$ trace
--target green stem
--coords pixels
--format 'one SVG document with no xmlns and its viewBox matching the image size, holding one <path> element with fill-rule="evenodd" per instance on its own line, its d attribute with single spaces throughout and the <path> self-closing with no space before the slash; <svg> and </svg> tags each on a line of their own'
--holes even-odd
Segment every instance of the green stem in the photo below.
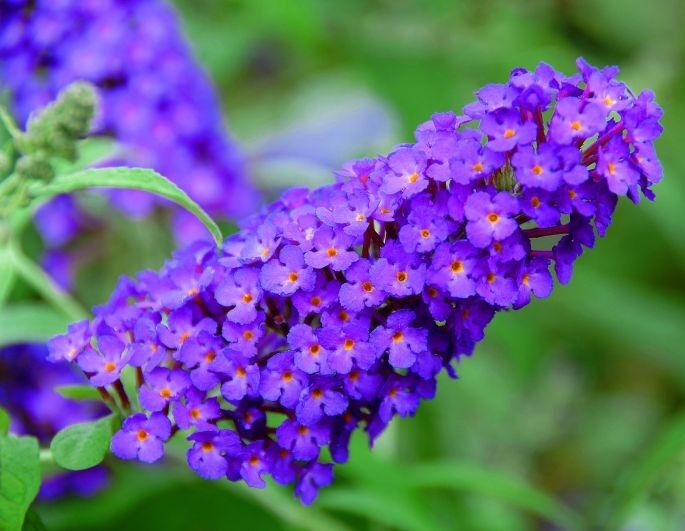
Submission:
<svg viewBox="0 0 685 531">
<path fill-rule="evenodd" d="M 46 449 L 41 449 L 39 453 L 39 459 L 40 463 L 44 465 L 47 464 L 52 464 L 55 462 L 54 457 L 50 449 L 48 448 Z"/>
<path fill-rule="evenodd" d="M 16 273 L 20 276 L 45 299 L 48 301 L 72 320 L 77 321 L 89 318 L 89 315 L 85 309 L 47 275 L 44 270 L 24 254 L 14 241 L 10 241 L 9 246 L 10 257 L 13 263 Z"/>
<path fill-rule="evenodd" d="M 4 126 L 7 131 L 14 140 L 20 137 L 22 133 L 17 126 L 13 119 L 4 107 L 0 106 L 0 121 Z"/>
</svg>

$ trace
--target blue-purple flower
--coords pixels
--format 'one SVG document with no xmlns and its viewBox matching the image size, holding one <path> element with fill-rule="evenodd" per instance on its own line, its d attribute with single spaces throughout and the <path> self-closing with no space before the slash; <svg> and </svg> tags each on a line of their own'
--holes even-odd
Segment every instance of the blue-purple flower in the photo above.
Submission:
<svg viewBox="0 0 685 531">
<path fill-rule="evenodd" d="M 388 155 L 348 164 L 333 184 L 312 191 L 294 189 L 253 217 L 218 250 L 203 242 L 181 251 L 159 273 L 143 273 L 134 281 L 122 282 L 108 304 L 97 309 L 90 326 L 78 325 L 51 343 L 53 358 L 74 360 L 107 389 L 116 387 L 121 369 L 128 364 L 139 368 L 142 412 L 133 411 L 112 444 L 116 455 L 150 461 L 161 458 L 164 442 L 172 432 L 189 429 L 188 465 L 204 478 L 226 478 L 262 488 L 268 475 L 280 483 L 295 483 L 295 492 L 305 504 L 313 502 L 319 489 L 332 481 L 332 462 L 346 461 L 351 432 L 363 428 L 373 443 L 395 416 L 413 416 L 422 401 L 433 398 L 440 371 L 456 376 L 454 364 L 472 353 L 496 312 L 524 307 L 533 298 L 547 297 L 553 289 L 552 267 L 559 282 L 569 282 L 575 261 L 606 232 L 620 195 L 654 197 L 650 187 L 663 177 L 652 143 L 659 133 L 661 112 L 650 92 L 634 96 L 615 77 L 617 70 L 598 70 L 579 59 L 577 76 L 567 77 L 542 64 L 533 71 L 516 69 L 506 84 L 486 86 L 462 115 L 439 113 L 417 128 L 416 143 L 399 145 Z M 194 271 L 192 283 L 171 280 L 180 271 Z M 170 291 L 180 307 L 160 305 Z M 102 367 L 113 362 L 111 374 Z"/>
</svg>

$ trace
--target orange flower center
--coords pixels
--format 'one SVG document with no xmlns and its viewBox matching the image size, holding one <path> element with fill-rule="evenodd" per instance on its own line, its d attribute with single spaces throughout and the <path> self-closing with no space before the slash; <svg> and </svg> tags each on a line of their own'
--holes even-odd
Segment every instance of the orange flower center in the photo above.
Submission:
<svg viewBox="0 0 685 531">
<path fill-rule="evenodd" d="M 424 238 L 424 239 L 429 237 L 431 233 L 430 232 L 428 229 L 422 229 L 420 233 L 422 238 Z"/>
<path fill-rule="evenodd" d="M 298 273 L 294 272 L 291 272 L 288 276 L 288 280 L 291 282 L 295 282 L 297 281 L 299 277 Z"/>
<path fill-rule="evenodd" d="M 214 445 L 210 442 L 207 441 L 207 442 L 202 443 L 201 447 L 203 452 L 210 452 L 214 450 Z"/>
<path fill-rule="evenodd" d="M 242 333 L 244 339 L 250 341 L 254 338 L 254 334 L 251 330 L 247 330 Z"/>
<path fill-rule="evenodd" d="M 193 419 L 197 420 L 201 418 L 201 413 L 199 409 L 197 408 L 193 408 L 190 412 L 190 417 Z"/>
<path fill-rule="evenodd" d="M 481 161 L 474 163 L 472 166 L 472 170 L 475 172 L 479 173 L 483 171 L 484 167 L 484 166 Z"/>
<path fill-rule="evenodd" d="M 400 331 L 398 331 L 393 334 L 392 339 L 393 342 L 396 343 L 402 342 L 404 339 L 404 334 Z"/>
<path fill-rule="evenodd" d="M 242 298 L 243 302 L 247 304 L 253 301 L 253 297 L 251 293 L 245 293 Z"/>
<path fill-rule="evenodd" d="M 536 196 L 533 196 L 530 201 L 531 206 L 535 207 L 533 208 L 538 208 L 541 204 L 541 203 L 540 199 Z"/>
<path fill-rule="evenodd" d="M 331 247 L 327 249 L 327 255 L 330 257 L 335 257 L 338 253 L 337 249 L 332 247 Z"/>
<path fill-rule="evenodd" d="M 116 369 L 116 364 L 112 362 L 106 362 L 103 368 L 105 372 L 114 372 Z"/>
<path fill-rule="evenodd" d="M 287 383 L 293 380 L 293 373 L 290 371 L 285 371 L 282 375 L 282 380 Z"/>
<path fill-rule="evenodd" d="M 193 297 L 199 293 L 199 289 L 196 287 L 190 289 L 186 292 L 188 297 Z"/>
<path fill-rule="evenodd" d="M 343 344 L 343 348 L 348 351 L 352 350 L 354 348 L 355 342 L 355 341 L 349 338 L 346 338 Z"/>
<path fill-rule="evenodd" d="M 363 291 L 364 291 L 368 293 L 372 292 L 374 288 L 370 281 L 364 281 L 361 286 Z"/>
<path fill-rule="evenodd" d="M 516 131 L 513 129 L 506 129 L 503 134 L 503 135 L 505 139 L 509 139 L 515 136 L 516 135 Z"/>
<path fill-rule="evenodd" d="M 136 436 L 139 442 L 143 443 L 147 441 L 149 437 L 149 436 L 148 432 L 144 429 L 140 429 L 139 431 L 138 429 Z"/>
<path fill-rule="evenodd" d="M 497 278 L 497 277 L 494 273 L 490 272 L 487 276 L 487 282 L 490 283 L 494 283 Z"/>
<path fill-rule="evenodd" d="M 408 176 L 408 179 L 409 183 L 415 183 L 419 178 L 419 176 L 417 172 L 414 172 Z"/>
<path fill-rule="evenodd" d="M 186 340 L 190 337 L 190 333 L 188 332 L 183 332 L 180 337 L 179 339 L 179 343 L 182 344 L 184 344 Z"/>
<path fill-rule="evenodd" d="M 493 212 L 489 214 L 488 214 L 487 218 L 490 223 L 493 224 L 497 223 L 498 222 L 500 218 L 499 215 Z"/>
<path fill-rule="evenodd" d="M 321 297 L 317 296 L 313 296 L 310 300 L 311 304 L 316 307 L 320 306 L 322 302 Z"/>
<path fill-rule="evenodd" d="M 159 394 L 162 398 L 167 399 L 171 398 L 173 394 L 171 390 L 168 387 L 162 388 L 159 393 Z"/>
<path fill-rule="evenodd" d="M 407 281 L 408 277 L 408 276 L 407 272 L 403 271 L 401 271 L 396 274 L 397 281 L 402 282 L 402 283 Z"/>
<path fill-rule="evenodd" d="M 535 175 L 540 175 L 545 172 L 544 171 L 543 167 L 538 164 L 535 164 L 532 169 L 532 173 Z"/>
<path fill-rule="evenodd" d="M 321 399 L 323 396 L 323 390 L 317 388 L 312 391 L 312 396 L 316 399 Z"/>
<path fill-rule="evenodd" d="M 207 352 L 204 358 L 207 363 L 210 363 L 215 360 L 217 355 L 216 354 L 214 351 L 210 351 L 208 352 Z"/>
<path fill-rule="evenodd" d="M 312 356 L 318 356 L 321 350 L 321 346 L 318 344 L 314 344 L 309 347 L 309 351 Z"/>
<path fill-rule="evenodd" d="M 571 122 L 570 127 L 575 131 L 579 131 L 582 129 L 582 125 L 580 121 L 576 120 L 575 120 Z"/>
<path fill-rule="evenodd" d="M 243 367 L 239 367 L 236 371 L 236 375 L 241 378 L 246 376 L 246 371 Z"/>
<path fill-rule="evenodd" d="M 459 260 L 455 260 L 450 264 L 450 268 L 453 273 L 459 273 L 463 271 L 463 262 Z"/>
</svg>

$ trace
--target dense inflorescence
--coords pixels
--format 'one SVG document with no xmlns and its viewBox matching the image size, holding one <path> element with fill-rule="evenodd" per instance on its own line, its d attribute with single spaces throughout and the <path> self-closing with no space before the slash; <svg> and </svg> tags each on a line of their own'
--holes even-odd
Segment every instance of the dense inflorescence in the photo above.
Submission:
<svg viewBox="0 0 685 531">
<path fill-rule="evenodd" d="M 296 494 L 307 504 L 332 480 L 332 467 L 321 454 L 325 446 L 334 462 L 346 461 L 351 432 L 365 428 L 372 443 L 394 416 L 412 416 L 422 400 L 434 397 L 438 372 L 455 374 L 453 363 L 471 352 L 496 312 L 528 305 L 532 297 L 547 297 L 553 288 L 552 264 L 561 283 L 569 282 L 574 261 L 607 229 L 619 195 L 653 197 L 649 187 L 663 176 L 651 142 L 659 136 L 661 112 L 650 91 L 635 96 L 615 78 L 617 68 L 596 69 L 579 59 L 579 72 L 569 78 L 542 64 L 533 71 L 515 69 L 507 83 L 484 86 L 462 115 L 442 112 L 417 128 L 415 143 L 397 146 L 389 155 L 352 162 L 339 173 L 335 183 L 312 191 L 293 189 L 249 221 L 217 251 L 206 245 L 195 245 L 178 254 L 158 273 L 145 271 L 134 280 L 122 280 L 108 304 L 97 309 L 94 321 L 78 324 L 50 344 L 53 358 L 75 360 L 95 385 L 121 395 L 120 376 L 125 367 L 136 367 L 141 409 L 127 418 L 111 444 L 117 456 L 151 463 L 163 457 L 164 443 L 179 430 L 189 430 L 188 465 L 204 478 L 239 480 L 260 488 L 267 474 L 280 483 L 296 482 Z"/>
<path fill-rule="evenodd" d="M 34 110 L 50 102 L 60 90 L 73 81 L 86 80 L 97 85 L 102 101 L 102 112 L 93 132 L 113 137 L 123 144 L 123 153 L 113 164 L 152 167 L 174 181 L 213 215 L 230 217 L 251 213 L 256 201 L 255 192 L 246 179 L 242 154 L 223 127 L 221 111 L 209 80 L 193 58 L 172 10 L 160 0 L 59 0 L 0 0 L 0 83 L 11 92 L 14 112 L 23 124 Z M 61 197 L 49 208 L 42 209 L 36 219 L 47 244 L 56 248 L 67 242 L 88 224 L 69 197 Z M 132 215 L 145 215 L 159 202 L 152 195 L 120 191 L 111 194 L 115 204 Z M 177 237 L 184 242 L 206 234 L 185 212 L 177 211 L 174 223 Z"/>
<path fill-rule="evenodd" d="M 72 367 L 65 363 L 55 364 L 47 361 L 47 347 L 43 345 L 21 345 L 9 347 L 0 348 L 0 406 L 10 414 L 10 432 L 19 435 L 33 435 L 43 444 L 48 444 L 58 431 L 74 423 L 90 420 L 103 415 L 106 410 L 97 402 L 79 403 L 63 398 L 52 389 L 57 386 L 76 385 L 84 383 L 83 375 L 77 374 Z M 108 473 L 102 466 L 84 471 L 57 474 L 51 473 L 44 478 L 40 493 L 41 499 L 51 499 L 68 494 L 88 495 L 98 491 L 108 483 Z"/>
</svg>

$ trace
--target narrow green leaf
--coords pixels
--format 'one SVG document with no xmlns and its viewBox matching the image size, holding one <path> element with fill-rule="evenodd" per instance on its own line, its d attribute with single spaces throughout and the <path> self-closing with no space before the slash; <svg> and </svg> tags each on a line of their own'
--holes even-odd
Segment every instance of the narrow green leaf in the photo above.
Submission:
<svg viewBox="0 0 685 531">
<path fill-rule="evenodd" d="M 9 251 L 5 247 L 0 247 L 0 308 L 3 306 L 9 295 L 15 280 L 15 272 Z"/>
<path fill-rule="evenodd" d="M 66 385 L 64 386 L 58 386 L 54 388 L 54 391 L 61 396 L 68 399 L 76 401 L 102 401 L 102 396 L 98 393 L 97 389 L 89 385 Z"/>
<path fill-rule="evenodd" d="M 10 423 L 10 417 L 7 411 L 0 407 L 0 436 L 4 436 L 8 434 Z"/>
<path fill-rule="evenodd" d="M 21 531 L 26 512 L 38 492 L 40 481 L 39 449 L 37 440 L 32 437 L 18 437 L 11 436 L 0 438 L 0 528 L 4 531 Z"/>
<path fill-rule="evenodd" d="M 43 304 L 26 302 L 8 305 L 0 311 L 0 347 L 12 344 L 30 342 L 44 342 L 51 337 L 64 331 L 69 322 L 69 318 L 61 313 Z"/>
<path fill-rule="evenodd" d="M 633 460 L 620 480 L 614 492 L 598 516 L 602 523 L 596 527 L 609 530 L 621 529 L 637 505 L 649 492 L 650 488 L 671 462 L 685 451 L 685 413 L 681 413 L 668 421 L 656 439 L 652 447 L 645 452 L 640 458 Z"/>
<path fill-rule="evenodd" d="M 34 185 L 30 190 L 34 195 L 46 198 L 56 195 L 92 188 L 117 188 L 146 191 L 158 195 L 178 204 L 193 214 L 204 224 L 215 240 L 217 245 L 221 245 L 223 238 L 220 229 L 210 216 L 181 189 L 165 177 L 150 169 L 117 167 L 116 168 L 91 169 L 69 174 L 57 176 L 51 183 Z"/>
<path fill-rule="evenodd" d="M 111 415 L 95 421 L 79 423 L 71 425 L 59 432 L 53 439 L 50 446 L 51 451 L 57 464 L 68 470 L 82 470 L 94 467 L 103 460 L 109 447 L 113 431 L 113 423 L 114 417 Z"/>
<path fill-rule="evenodd" d="M 336 488 L 322 491 L 316 503 L 316 507 L 335 510 L 368 518 L 371 521 L 387 525 L 394 529 L 410 531 L 432 531 L 442 529 L 429 516 L 422 511 L 417 510 L 411 497 L 396 496 L 392 491 L 385 493 L 380 491 L 367 489 L 357 485 L 353 488 Z"/>
<path fill-rule="evenodd" d="M 74 299 L 63 289 L 38 265 L 30 258 L 24 254 L 16 242 L 11 241 L 9 249 L 14 268 L 18 275 L 48 302 L 68 316 L 70 321 L 76 321 L 90 317 L 89 313 Z"/>
<path fill-rule="evenodd" d="M 490 496 L 502 500 L 546 518 L 566 529 L 579 529 L 583 527 L 580 517 L 570 509 L 545 493 L 529 485 L 518 479 L 499 472 L 486 470 L 476 466 L 461 463 L 448 462 L 417 465 L 405 471 L 407 480 L 411 482 L 418 487 L 440 487 L 453 489 Z"/>
</svg>

